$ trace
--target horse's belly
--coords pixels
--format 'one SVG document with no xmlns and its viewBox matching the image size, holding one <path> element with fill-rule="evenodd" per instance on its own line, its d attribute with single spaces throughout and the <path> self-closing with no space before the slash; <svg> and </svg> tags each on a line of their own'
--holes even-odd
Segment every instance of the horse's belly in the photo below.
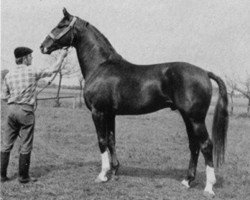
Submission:
<svg viewBox="0 0 250 200">
<path fill-rule="evenodd" d="M 135 102 L 125 103 L 121 103 L 116 110 L 116 114 L 119 115 L 130 115 L 145 114 L 154 112 L 167 107 L 165 101 L 161 101 L 163 100 L 159 101 L 151 101 L 146 103 L 138 102 L 140 101 Z"/>
</svg>

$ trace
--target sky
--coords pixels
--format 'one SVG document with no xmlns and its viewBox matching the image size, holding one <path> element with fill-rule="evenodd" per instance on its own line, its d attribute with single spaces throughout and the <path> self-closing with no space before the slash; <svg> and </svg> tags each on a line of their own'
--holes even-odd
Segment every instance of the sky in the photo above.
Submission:
<svg viewBox="0 0 250 200">
<path fill-rule="evenodd" d="M 33 57 L 34 66 L 38 67 L 49 67 L 50 65 L 47 61 L 49 55 L 45 55 L 41 54 L 39 47 L 45 37 L 63 17 L 62 10 L 64 6 L 70 14 L 77 16 L 87 21 L 93 25 L 106 36 L 112 45 L 121 56 L 127 60 L 135 64 L 149 64 L 166 62 L 181 61 L 188 62 L 204 69 L 215 73 L 223 78 L 226 75 L 230 77 L 240 77 L 243 81 L 250 72 L 250 25 L 249 21 L 250 17 L 250 0 L 244 0 L 167 0 L 92 0 L 90 1 L 78 0 L 1 0 L 1 69 L 9 69 L 15 66 L 13 51 L 18 46 L 28 46 L 34 50 Z M 65 84 L 77 84 L 78 80 L 74 77 L 68 80 L 64 80 Z"/>
</svg>

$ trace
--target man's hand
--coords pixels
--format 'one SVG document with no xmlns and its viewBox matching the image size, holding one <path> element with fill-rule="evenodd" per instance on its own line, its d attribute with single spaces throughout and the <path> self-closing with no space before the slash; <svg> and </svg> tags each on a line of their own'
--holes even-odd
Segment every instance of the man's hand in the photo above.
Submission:
<svg viewBox="0 0 250 200">
<path fill-rule="evenodd" d="M 67 55 L 68 54 L 68 50 L 63 50 L 62 53 L 55 64 L 53 68 L 54 68 L 53 73 L 57 73 L 59 71 L 64 59 Z"/>
</svg>

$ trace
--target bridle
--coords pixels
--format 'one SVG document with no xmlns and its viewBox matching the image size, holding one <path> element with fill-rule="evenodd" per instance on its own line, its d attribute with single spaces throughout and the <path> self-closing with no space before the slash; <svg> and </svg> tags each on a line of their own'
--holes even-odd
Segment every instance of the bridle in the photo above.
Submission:
<svg viewBox="0 0 250 200">
<path fill-rule="evenodd" d="M 71 22 L 68 27 L 64 29 L 61 33 L 55 36 L 51 31 L 48 36 L 54 41 L 58 40 L 63 36 L 70 30 L 74 27 L 75 21 L 76 23 L 77 18 L 74 16 Z"/>
</svg>

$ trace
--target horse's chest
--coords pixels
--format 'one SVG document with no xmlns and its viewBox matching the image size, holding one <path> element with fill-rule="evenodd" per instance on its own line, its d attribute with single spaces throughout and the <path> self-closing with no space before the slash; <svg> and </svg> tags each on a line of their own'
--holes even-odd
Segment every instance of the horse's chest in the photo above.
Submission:
<svg viewBox="0 0 250 200">
<path fill-rule="evenodd" d="M 93 83 L 88 85 L 85 85 L 84 94 L 84 96 L 87 106 L 93 107 L 101 107 L 101 108 L 109 105 L 111 102 L 112 91 L 107 83 L 99 81 L 97 81 Z"/>
</svg>

